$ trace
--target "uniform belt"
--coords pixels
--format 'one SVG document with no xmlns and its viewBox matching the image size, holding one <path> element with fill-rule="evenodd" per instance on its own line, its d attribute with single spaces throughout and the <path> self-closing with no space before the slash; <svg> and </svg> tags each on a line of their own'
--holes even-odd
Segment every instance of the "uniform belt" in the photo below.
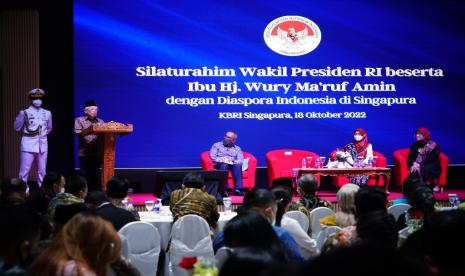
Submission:
<svg viewBox="0 0 465 276">
<path fill-rule="evenodd" d="M 23 133 L 23 136 L 30 137 L 40 136 L 39 135 L 39 133 Z"/>
</svg>

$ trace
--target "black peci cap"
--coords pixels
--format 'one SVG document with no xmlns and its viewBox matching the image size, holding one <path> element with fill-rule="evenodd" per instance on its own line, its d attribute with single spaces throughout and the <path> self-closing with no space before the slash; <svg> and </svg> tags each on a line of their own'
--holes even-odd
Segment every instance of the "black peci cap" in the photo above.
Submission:
<svg viewBox="0 0 465 276">
<path fill-rule="evenodd" d="M 97 106 L 96 102 L 93 100 L 89 100 L 85 102 L 85 107 L 93 106 Z"/>
</svg>

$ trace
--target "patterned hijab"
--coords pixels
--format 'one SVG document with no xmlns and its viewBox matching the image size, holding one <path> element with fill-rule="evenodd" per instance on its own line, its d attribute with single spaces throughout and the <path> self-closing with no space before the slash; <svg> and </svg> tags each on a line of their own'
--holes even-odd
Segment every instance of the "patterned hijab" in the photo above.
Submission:
<svg viewBox="0 0 465 276">
<path fill-rule="evenodd" d="M 419 134 L 423 135 L 424 139 L 425 140 L 420 141 L 421 144 L 425 144 L 429 142 L 431 139 L 429 131 L 427 128 L 418 128 L 415 133 L 415 134 Z"/>
<path fill-rule="evenodd" d="M 357 128 L 354 132 L 354 135 L 357 131 L 363 136 L 362 140 L 358 141 L 353 140 L 355 141 L 352 143 L 356 146 L 355 147 L 357 154 L 362 154 L 365 159 L 366 155 L 366 150 L 369 144 L 366 131 L 365 130 L 361 128 Z"/>
</svg>

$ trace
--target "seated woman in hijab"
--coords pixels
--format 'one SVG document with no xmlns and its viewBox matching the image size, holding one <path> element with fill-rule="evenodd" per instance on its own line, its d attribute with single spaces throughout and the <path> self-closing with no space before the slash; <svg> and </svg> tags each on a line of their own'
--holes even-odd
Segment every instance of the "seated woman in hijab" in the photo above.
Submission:
<svg viewBox="0 0 465 276">
<path fill-rule="evenodd" d="M 416 175 L 420 176 L 423 183 L 427 184 L 434 187 L 434 192 L 439 191 L 439 187 L 436 185 L 435 180 L 440 177 L 441 172 L 441 168 L 439 159 L 440 151 L 439 147 L 435 141 L 431 140 L 429 131 L 425 128 L 420 128 L 415 131 L 416 137 L 416 141 L 411 145 L 409 155 L 407 160 L 407 164 L 410 171 L 410 175 Z"/>
<path fill-rule="evenodd" d="M 361 162 L 360 166 L 365 166 L 369 163 L 370 158 L 373 159 L 373 149 L 372 145 L 368 141 L 367 134 L 365 130 L 361 128 L 357 128 L 354 132 L 354 141 L 348 144 L 343 149 L 350 154 L 354 165 L 357 160 Z M 368 175 L 358 175 L 360 176 L 355 176 L 351 178 L 350 183 L 352 183 L 360 186 L 367 185 L 368 181 Z"/>
</svg>

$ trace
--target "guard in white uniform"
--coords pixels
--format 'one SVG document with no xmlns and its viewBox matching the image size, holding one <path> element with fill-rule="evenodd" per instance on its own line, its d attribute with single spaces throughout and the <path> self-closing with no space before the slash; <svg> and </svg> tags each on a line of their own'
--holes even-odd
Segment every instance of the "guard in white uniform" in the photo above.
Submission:
<svg viewBox="0 0 465 276">
<path fill-rule="evenodd" d="M 15 130 L 22 134 L 21 145 L 21 154 L 20 163 L 19 178 L 27 183 L 29 172 L 34 161 L 37 160 L 38 178 L 38 183 L 40 187 L 46 172 L 46 168 L 48 149 L 47 135 L 52 131 L 52 120 L 51 111 L 41 108 L 42 103 L 42 99 L 45 93 L 42 89 L 37 88 L 30 91 L 28 94 L 31 101 L 31 106 L 24 110 L 21 110 L 15 120 L 14 125 Z"/>
</svg>

